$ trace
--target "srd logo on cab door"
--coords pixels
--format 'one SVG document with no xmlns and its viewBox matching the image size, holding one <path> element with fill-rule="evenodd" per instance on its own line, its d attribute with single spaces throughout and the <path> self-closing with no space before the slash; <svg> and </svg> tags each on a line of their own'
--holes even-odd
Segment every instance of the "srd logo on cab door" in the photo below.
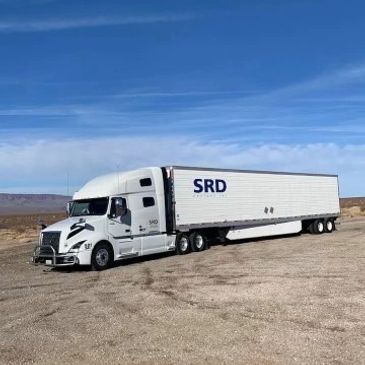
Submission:
<svg viewBox="0 0 365 365">
<path fill-rule="evenodd" d="M 222 193 L 226 191 L 227 189 L 227 185 L 225 181 L 221 179 L 204 179 L 196 178 L 198 179 L 194 179 L 194 193 Z"/>
</svg>

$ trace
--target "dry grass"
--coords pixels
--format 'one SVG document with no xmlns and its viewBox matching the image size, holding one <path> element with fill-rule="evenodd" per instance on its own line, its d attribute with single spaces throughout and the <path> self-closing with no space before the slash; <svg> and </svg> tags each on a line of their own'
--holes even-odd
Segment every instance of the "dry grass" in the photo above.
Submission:
<svg viewBox="0 0 365 365">
<path fill-rule="evenodd" d="M 360 197 L 356 198 L 342 198 L 340 199 L 341 209 L 341 214 L 342 216 L 351 217 L 356 217 L 365 216 L 365 197 Z"/>
<path fill-rule="evenodd" d="M 37 236 L 39 231 L 39 223 L 41 222 L 47 225 L 54 223 L 65 218 L 66 217 L 65 213 L 48 213 L 44 214 L 35 214 L 13 215 L 0 215 L 0 242 L 17 239 L 21 242 L 25 242 L 30 240 Z"/>
<path fill-rule="evenodd" d="M 341 215 L 344 216 L 352 218 L 354 217 L 358 217 L 365 216 L 365 208 L 360 206 L 352 206 L 354 207 L 347 208 L 343 208 L 341 211 Z"/>
<path fill-rule="evenodd" d="M 66 217 L 65 213 L 48 213 L 44 214 L 40 213 L 41 214 L 35 214 L 13 215 L 0 215 L 0 229 L 4 229 L 13 230 L 20 233 L 24 232 L 28 230 L 36 230 L 37 226 L 39 222 L 43 222 L 48 225 L 60 220 L 64 219 Z"/>
</svg>

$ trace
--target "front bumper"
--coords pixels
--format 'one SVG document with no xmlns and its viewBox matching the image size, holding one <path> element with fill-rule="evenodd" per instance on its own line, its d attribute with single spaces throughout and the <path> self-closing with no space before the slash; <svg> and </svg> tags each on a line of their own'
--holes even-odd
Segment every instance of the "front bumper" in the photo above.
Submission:
<svg viewBox="0 0 365 365">
<path fill-rule="evenodd" d="M 33 253 L 30 258 L 29 262 L 34 265 L 43 264 L 47 266 L 56 267 L 60 267 L 71 266 L 79 264 L 79 259 L 74 254 L 70 253 L 56 253 L 56 250 L 52 246 L 48 245 L 40 245 L 35 248 Z"/>
</svg>

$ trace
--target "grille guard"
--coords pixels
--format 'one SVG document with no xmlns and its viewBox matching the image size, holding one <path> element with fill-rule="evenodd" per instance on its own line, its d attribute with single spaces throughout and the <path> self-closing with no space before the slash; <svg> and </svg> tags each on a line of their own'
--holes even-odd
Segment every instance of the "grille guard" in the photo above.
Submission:
<svg viewBox="0 0 365 365">
<path fill-rule="evenodd" d="M 29 260 L 29 264 L 37 265 L 41 264 L 40 259 L 50 260 L 51 258 L 52 262 L 51 264 L 47 263 L 41 263 L 47 266 L 55 267 L 59 267 L 72 266 L 77 264 L 78 262 L 77 257 L 74 255 L 66 253 L 64 254 L 57 254 L 57 253 L 53 246 L 49 245 L 39 245 L 35 247 L 35 248 L 32 255 Z M 65 263 L 57 263 L 57 259 L 62 259 L 64 260 L 65 258 L 69 259 L 71 258 L 72 260 Z M 52 254 L 48 253 L 49 254 L 43 253 L 42 254 L 42 249 L 44 249 L 44 248 L 52 250 Z"/>
</svg>

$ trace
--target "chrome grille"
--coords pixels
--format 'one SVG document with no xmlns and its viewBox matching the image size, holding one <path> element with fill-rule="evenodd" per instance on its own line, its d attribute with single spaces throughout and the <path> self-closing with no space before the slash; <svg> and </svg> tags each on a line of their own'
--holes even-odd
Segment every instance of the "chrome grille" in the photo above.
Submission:
<svg viewBox="0 0 365 365">
<path fill-rule="evenodd" d="M 43 232 L 42 235 L 42 240 L 41 245 L 43 246 L 47 245 L 48 246 L 52 246 L 56 252 L 57 254 L 59 249 L 59 244 L 61 232 Z"/>
</svg>

